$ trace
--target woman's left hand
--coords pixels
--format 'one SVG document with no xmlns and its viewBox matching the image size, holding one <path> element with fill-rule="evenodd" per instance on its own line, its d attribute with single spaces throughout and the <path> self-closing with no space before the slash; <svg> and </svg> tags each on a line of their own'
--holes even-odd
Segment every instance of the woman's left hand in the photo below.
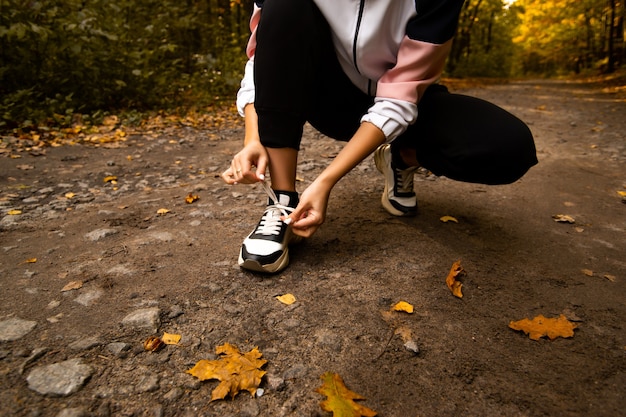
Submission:
<svg viewBox="0 0 626 417">
<path fill-rule="evenodd" d="M 311 237 L 324 222 L 326 217 L 326 212 L 331 189 L 320 184 L 316 180 L 301 194 L 298 206 L 295 209 L 287 218 L 292 228 L 293 233 L 306 238 Z"/>
</svg>

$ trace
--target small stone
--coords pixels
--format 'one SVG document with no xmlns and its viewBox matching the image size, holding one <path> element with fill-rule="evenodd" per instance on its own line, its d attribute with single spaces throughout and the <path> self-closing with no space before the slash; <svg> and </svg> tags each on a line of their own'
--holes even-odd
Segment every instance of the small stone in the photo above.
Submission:
<svg viewBox="0 0 626 417">
<path fill-rule="evenodd" d="M 267 388 L 273 391 L 282 391 L 285 387 L 285 380 L 279 376 L 267 374 L 266 377 L 266 384 Z"/>
<path fill-rule="evenodd" d="M 90 366 L 83 364 L 80 358 L 76 358 L 62 362 L 35 368 L 30 372 L 27 378 L 28 385 L 30 389 L 42 395 L 59 396 L 67 396 L 78 391 L 91 376 L 93 374 L 93 370 Z"/>
<path fill-rule="evenodd" d="M 122 325 L 129 327 L 136 328 L 142 328 L 151 330 L 153 333 L 156 332 L 160 324 L 160 309 L 156 307 L 151 308 L 139 309 L 127 315 L 122 321 Z"/>
<path fill-rule="evenodd" d="M 87 337 L 79 339 L 71 343 L 68 347 L 73 350 L 77 350 L 80 351 L 89 349 L 98 346 L 102 345 L 102 341 L 96 336 L 90 336 L 92 337 Z"/>
<path fill-rule="evenodd" d="M 141 376 L 139 380 L 135 386 L 135 391 L 138 393 L 142 393 L 155 391 L 159 389 L 159 378 L 157 374 L 144 370 L 145 373 Z"/>
<path fill-rule="evenodd" d="M 87 240 L 96 241 L 117 233 L 118 233 L 118 231 L 113 229 L 98 229 L 93 231 L 86 234 L 85 237 Z"/>
<path fill-rule="evenodd" d="M 34 321 L 25 320 L 18 318 L 14 317 L 0 322 L 0 342 L 10 341 L 14 341 L 21 338 L 27 334 L 34 329 L 38 322 Z"/>
<path fill-rule="evenodd" d="M 93 288 L 95 289 L 88 290 L 79 295 L 74 301 L 82 305 L 87 307 L 93 305 L 97 299 L 98 299 L 103 295 L 103 291 L 98 288 Z"/>
<path fill-rule="evenodd" d="M 117 356 L 124 356 L 129 349 L 130 349 L 130 345 L 126 343 L 122 342 L 114 342 L 106 345 L 106 350 L 111 353 Z"/>
<path fill-rule="evenodd" d="M 416 354 L 420 354 L 420 350 L 418 345 L 414 340 L 410 340 L 405 343 L 404 344 L 405 349 Z"/>
<path fill-rule="evenodd" d="M 173 402 L 176 401 L 181 398 L 184 393 L 182 389 L 177 387 L 175 387 L 168 392 L 163 396 L 164 400 Z"/>
<path fill-rule="evenodd" d="M 168 315 L 169 320 L 170 319 L 173 319 L 183 314 L 184 313 L 182 307 L 176 304 L 172 306 Z"/>
<path fill-rule="evenodd" d="M 84 409 L 80 408 L 68 408 L 63 410 L 56 415 L 56 417 L 85 417 L 88 415 Z"/>
</svg>

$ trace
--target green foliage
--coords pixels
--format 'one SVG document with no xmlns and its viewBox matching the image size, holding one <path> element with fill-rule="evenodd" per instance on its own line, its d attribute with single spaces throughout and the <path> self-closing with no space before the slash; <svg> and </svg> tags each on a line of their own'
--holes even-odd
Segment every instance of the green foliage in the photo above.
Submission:
<svg viewBox="0 0 626 417">
<path fill-rule="evenodd" d="M 113 2 L 102 0 L 58 0 L 38 1 L 0 0 L 0 125 L 57 124 L 73 113 L 92 113 L 99 110 L 116 110 L 128 108 L 149 109 L 209 104 L 221 98 L 232 96 L 236 91 L 245 61 L 244 47 L 248 36 L 248 21 L 252 4 L 242 5 L 240 1 L 216 0 L 192 1 L 120 0 Z"/>
</svg>

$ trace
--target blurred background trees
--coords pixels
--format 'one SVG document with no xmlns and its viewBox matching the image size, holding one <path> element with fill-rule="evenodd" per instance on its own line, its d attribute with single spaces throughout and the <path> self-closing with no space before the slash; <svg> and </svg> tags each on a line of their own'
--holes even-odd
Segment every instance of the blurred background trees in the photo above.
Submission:
<svg viewBox="0 0 626 417">
<path fill-rule="evenodd" d="M 0 0 L 0 129 L 38 125 L 70 125 L 75 114 L 97 117 L 101 114 L 125 110 L 143 111 L 156 109 L 201 108 L 224 101 L 233 102 L 246 60 L 244 52 L 253 0 L 120 0 L 113 2 L 102 0 Z M 623 66 L 625 57 L 624 28 L 624 0 L 518 0 L 512 3 L 501 0 L 467 0 L 464 6 L 456 39 L 446 69 L 446 75 L 453 77 L 490 77 L 553 76 L 574 73 L 609 73 Z"/>
</svg>

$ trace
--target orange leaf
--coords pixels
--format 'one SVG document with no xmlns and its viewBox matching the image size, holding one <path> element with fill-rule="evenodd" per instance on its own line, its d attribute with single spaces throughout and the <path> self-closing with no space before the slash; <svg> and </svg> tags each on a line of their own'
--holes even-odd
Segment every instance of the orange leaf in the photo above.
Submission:
<svg viewBox="0 0 626 417">
<path fill-rule="evenodd" d="M 324 382 L 322 386 L 316 389 L 316 392 L 326 396 L 328 398 L 320 403 L 321 408 L 325 411 L 332 412 L 334 417 L 372 417 L 377 415 L 376 412 L 355 402 L 354 400 L 364 400 L 365 398 L 358 394 L 349 390 L 345 385 L 342 379 L 338 374 L 327 372 L 320 377 Z"/>
<path fill-rule="evenodd" d="M 465 272 L 461 265 L 459 260 L 454 263 L 446 279 L 446 284 L 453 294 L 455 296 L 459 298 L 463 297 L 461 289 L 463 284 L 458 280 Z"/>
<path fill-rule="evenodd" d="M 199 197 L 198 195 L 194 195 L 191 193 L 189 193 L 185 198 L 185 200 L 187 204 L 191 204 L 199 199 Z"/>
<path fill-rule="evenodd" d="M 219 360 L 201 360 L 192 368 L 186 372 L 196 377 L 202 381 L 213 379 L 217 379 L 221 382 L 212 392 L 211 401 L 219 399 L 223 399 L 228 395 L 234 398 L 239 391 L 248 391 L 254 396 L 263 376 L 266 372 L 260 369 L 268 361 L 261 359 L 262 353 L 256 348 L 247 353 L 243 354 L 233 345 L 226 343 L 216 348 L 216 353 L 221 356 Z"/>
<path fill-rule="evenodd" d="M 517 321 L 512 321 L 509 323 L 509 327 L 514 330 L 522 331 L 529 335 L 530 339 L 535 340 L 539 340 L 541 337 L 546 336 L 552 340 L 558 337 L 570 338 L 574 336 L 574 330 L 578 326 L 570 321 L 562 314 L 557 318 L 547 318 L 542 315 L 537 316 L 531 320 L 527 318 Z"/>
</svg>

